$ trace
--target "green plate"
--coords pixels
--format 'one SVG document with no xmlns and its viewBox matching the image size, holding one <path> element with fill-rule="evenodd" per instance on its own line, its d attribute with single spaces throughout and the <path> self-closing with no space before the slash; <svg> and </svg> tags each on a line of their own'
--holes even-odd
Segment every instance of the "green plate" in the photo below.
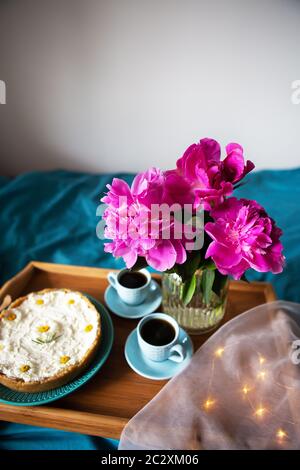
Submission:
<svg viewBox="0 0 300 470">
<path fill-rule="evenodd" d="M 109 356 L 112 346 L 114 337 L 114 333 L 112 321 L 109 314 L 102 304 L 90 296 L 85 294 L 91 301 L 97 309 L 101 316 L 102 334 L 103 334 L 100 346 L 93 361 L 86 371 L 80 376 L 76 378 L 71 382 L 61 387 L 49 391 L 34 393 L 26 393 L 14 391 L 0 384 L 0 402 L 16 406 L 35 406 L 45 404 L 59 399 L 73 392 L 83 385 L 95 375 L 103 365 Z"/>
</svg>

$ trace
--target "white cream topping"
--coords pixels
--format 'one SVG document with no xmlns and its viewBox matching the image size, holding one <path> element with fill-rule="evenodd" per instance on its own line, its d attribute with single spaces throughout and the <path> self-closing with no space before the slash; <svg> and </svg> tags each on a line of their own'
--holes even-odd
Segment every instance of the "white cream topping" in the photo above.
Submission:
<svg viewBox="0 0 300 470">
<path fill-rule="evenodd" d="M 54 290 L 41 294 L 33 293 L 18 307 L 10 309 L 0 323 L 0 371 L 9 377 L 22 379 L 26 382 L 37 381 L 56 375 L 66 367 L 80 362 L 95 341 L 99 322 L 97 310 L 87 302 L 77 293 Z"/>
</svg>

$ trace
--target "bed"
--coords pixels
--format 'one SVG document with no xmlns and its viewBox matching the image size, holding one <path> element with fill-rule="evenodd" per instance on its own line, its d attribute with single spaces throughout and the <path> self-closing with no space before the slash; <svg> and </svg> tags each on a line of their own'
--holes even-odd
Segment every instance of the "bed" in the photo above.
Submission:
<svg viewBox="0 0 300 470">
<path fill-rule="evenodd" d="M 4 282 L 25 266 L 31 260 L 37 260 L 68 264 L 116 268 L 123 266 L 122 261 L 114 259 L 103 251 L 103 242 L 96 237 L 96 226 L 100 219 L 96 214 L 97 207 L 108 183 L 115 177 L 124 178 L 130 183 L 135 175 L 129 174 L 115 174 L 95 175 L 58 170 L 49 172 L 34 172 L 23 174 L 15 178 L 0 177 L 0 283 Z M 248 279 L 272 282 L 278 298 L 300 303 L 300 274 L 298 268 L 300 261 L 300 168 L 289 170 L 277 170 L 258 171 L 248 176 L 247 182 L 236 191 L 236 196 L 252 199 L 257 199 L 277 222 L 284 232 L 282 239 L 285 248 L 286 266 L 283 274 L 277 275 L 249 272 Z M 118 446 L 116 441 L 42 428 L 0 422 L 0 449 L 114 449 Z"/>
</svg>

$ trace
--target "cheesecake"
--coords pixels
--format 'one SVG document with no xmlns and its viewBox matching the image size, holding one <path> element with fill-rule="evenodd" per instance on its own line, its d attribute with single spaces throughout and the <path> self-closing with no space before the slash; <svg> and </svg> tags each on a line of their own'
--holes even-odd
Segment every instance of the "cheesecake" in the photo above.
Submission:
<svg viewBox="0 0 300 470">
<path fill-rule="evenodd" d="M 12 302 L 10 306 L 0 314 L 0 383 L 13 390 L 25 392 L 39 392 L 57 388 L 69 382 L 81 373 L 90 363 L 96 352 L 101 340 L 101 321 L 100 314 L 87 297 L 80 293 L 65 289 L 47 289 L 31 293 Z"/>
</svg>

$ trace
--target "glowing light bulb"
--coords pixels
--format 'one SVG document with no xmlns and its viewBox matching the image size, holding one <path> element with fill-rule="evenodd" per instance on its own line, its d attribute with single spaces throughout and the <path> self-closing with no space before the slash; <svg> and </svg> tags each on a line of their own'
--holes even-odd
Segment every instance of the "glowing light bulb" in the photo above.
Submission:
<svg viewBox="0 0 300 470">
<path fill-rule="evenodd" d="M 206 411 L 208 411 L 214 406 L 216 401 L 213 399 L 209 398 L 204 402 L 203 406 Z"/>
<path fill-rule="evenodd" d="M 262 370 L 264 371 L 260 371 L 257 376 L 258 379 L 263 380 L 265 379 L 266 375 L 266 371 Z"/>
<path fill-rule="evenodd" d="M 246 385 L 244 385 L 242 389 L 243 394 L 246 395 L 251 391 L 250 387 Z"/>
<path fill-rule="evenodd" d="M 258 418 L 263 418 L 265 414 L 267 411 L 267 409 L 265 407 L 261 406 L 257 408 L 255 412 L 255 416 L 260 417 Z"/>
<path fill-rule="evenodd" d="M 262 355 L 261 357 L 260 355 L 259 360 L 260 365 L 264 364 L 266 360 Z"/>
<path fill-rule="evenodd" d="M 217 357 L 221 357 L 224 351 L 224 349 L 225 348 L 222 347 L 218 348 L 215 352 L 215 356 Z"/>
<path fill-rule="evenodd" d="M 288 437 L 287 433 L 282 429 L 278 429 L 277 434 L 276 432 L 276 437 L 280 440 L 282 440 Z"/>
</svg>

